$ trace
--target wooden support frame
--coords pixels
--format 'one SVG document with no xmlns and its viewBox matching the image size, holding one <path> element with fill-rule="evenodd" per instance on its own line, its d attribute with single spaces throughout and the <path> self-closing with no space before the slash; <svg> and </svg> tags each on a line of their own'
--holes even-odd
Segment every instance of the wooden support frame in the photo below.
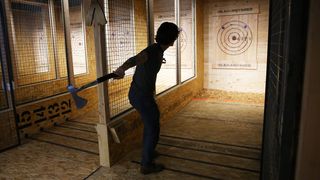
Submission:
<svg viewBox="0 0 320 180">
<path fill-rule="evenodd" d="M 109 144 L 108 139 L 107 122 L 111 120 L 110 119 L 109 104 L 107 82 L 105 82 L 98 85 L 98 99 L 99 99 L 98 103 L 99 115 L 99 124 L 97 124 L 97 128 L 99 143 L 100 165 L 110 167 L 109 152 Z M 94 25 L 94 35 L 95 47 L 96 61 L 97 77 L 100 77 L 106 74 L 107 74 L 106 47 L 105 49 L 105 30 L 104 26 L 97 25 Z"/>
<path fill-rule="evenodd" d="M 1 45 L 0 51 L 1 55 L 0 56 L 0 66 L 3 77 L 4 89 L 5 93 L 6 91 L 7 109 L 3 110 L 0 111 L 0 114 L 8 114 L 9 120 L 10 118 L 13 122 L 14 120 L 14 128 L 16 132 L 16 137 L 17 135 L 16 141 L 9 146 L 4 149 L 0 149 L 0 152 L 17 146 L 21 144 L 20 134 L 18 128 L 18 122 L 15 115 L 16 115 L 15 95 L 14 92 L 14 81 L 13 66 L 11 57 L 10 46 L 10 41 L 8 35 L 9 35 L 8 30 L 9 30 L 8 26 L 6 14 L 6 2 L 8 6 L 8 2 L 1 1 L 0 4 L 0 11 L 1 9 L 0 18 L 0 27 L 3 29 L 0 29 L 0 36 L 2 36 L 4 40 L 4 42 L 0 42 L 0 47 Z M 3 59 L 3 54 L 5 54 L 6 59 Z"/>
<path fill-rule="evenodd" d="M 92 25 L 94 29 L 94 39 L 95 49 L 96 63 L 97 77 L 104 76 L 107 72 L 106 42 L 105 31 L 105 27 L 106 21 L 103 8 L 104 0 L 92 0 L 86 16 L 86 25 Z M 109 137 L 107 124 L 110 120 L 109 104 L 108 93 L 108 85 L 107 81 L 102 83 L 98 84 L 97 91 L 98 89 L 98 100 L 99 122 L 96 127 L 98 136 L 100 163 L 101 166 L 110 167 L 111 165 L 110 159 L 109 142 Z M 83 8 L 86 9 L 87 7 Z"/>
<path fill-rule="evenodd" d="M 197 37 L 196 39 L 197 31 L 197 21 L 196 17 L 197 11 L 196 12 L 197 6 L 197 0 L 192 0 L 192 25 L 193 23 L 192 28 L 192 40 L 193 48 L 194 54 L 193 52 L 194 66 L 194 76 L 190 79 L 195 78 L 198 76 L 198 68 L 197 49 L 196 47 L 197 43 Z M 186 81 L 188 81 L 187 79 Z"/>
<path fill-rule="evenodd" d="M 177 61 L 176 68 L 177 68 L 176 75 L 177 79 L 175 80 L 177 80 L 176 84 L 178 85 L 181 84 L 181 50 L 180 52 L 181 48 L 180 43 L 181 41 L 180 36 L 179 36 L 176 43 L 176 63 Z M 180 0 L 175 0 L 175 20 L 176 24 L 180 29 Z"/>
</svg>

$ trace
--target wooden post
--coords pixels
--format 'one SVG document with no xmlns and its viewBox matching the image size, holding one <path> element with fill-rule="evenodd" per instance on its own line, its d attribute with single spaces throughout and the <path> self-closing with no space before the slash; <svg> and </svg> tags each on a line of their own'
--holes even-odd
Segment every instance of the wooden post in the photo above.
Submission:
<svg viewBox="0 0 320 180">
<path fill-rule="evenodd" d="M 16 137 L 12 136 L 9 143 L 5 142 L 5 146 L 0 147 L 0 151 L 1 150 L 10 146 L 17 145 L 21 144 L 20 138 L 20 134 L 18 128 L 18 123 L 15 115 L 17 114 L 16 111 L 14 87 L 14 84 L 13 59 L 14 56 L 13 51 L 10 51 L 11 47 L 13 50 L 13 43 L 10 39 L 9 35 L 12 29 L 11 28 L 13 23 L 12 20 L 12 12 L 9 8 L 9 1 L 2 1 L 0 4 L 0 10 L 2 11 L 0 14 L 0 37 L 4 38 L 0 43 L 1 48 L 0 51 L 0 68 L 2 68 L 2 74 L 3 72 L 2 82 L 4 86 L 3 88 L 6 92 L 7 102 L 7 109 L 2 111 L 0 114 L 2 118 L 7 118 L 7 121 L 14 122 L 13 126 L 10 128 L 15 129 L 16 133 Z M 10 10 L 9 20 L 6 14 L 8 14 L 7 10 Z M 0 136 L 8 135 L 0 132 Z M 4 41 L 8 42 L 7 46 L 5 45 Z M 6 26 L 6 21 L 9 22 Z M 3 58 L 5 54 L 6 59 Z"/>
<path fill-rule="evenodd" d="M 64 30 L 65 42 L 66 54 L 67 64 L 68 80 L 69 86 L 70 84 L 74 86 L 75 86 L 74 73 L 73 68 L 72 51 L 71 40 L 70 25 L 69 6 L 69 0 L 63 0 L 62 7 L 63 5 L 63 14 Z"/>
<path fill-rule="evenodd" d="M 181 50 L 180 52 L 181 47 L 180 45 L 181 41 L 180 37 L 178 37 L 176 44 L 176 63 L 177 61 L 176 69 L 177 67 L 176 75 L 177 79 L 176 84 L 181 84 Z M 175 10 L 176 8 L 175 19 L 176 24 L 180 29 L 180 0 L 175 0 Z"/>
<path fill-rule="evenodd" d="M 92 0 L 91 4 L 86 16 L 86 24 L 94 26 L 94 32 L 95 52 L 96 60 L 97 78 L 107 74 L 106 45 L 105 42 L 105 24 L 107 23 L 104 14 L 102 4 L 103 6 L 103 0 Z M 110 120 L 109 104 L 108 99 L 108 94 L 107 81 L 102 83 L 98 84 L 98 95 L 99 103 L 98 101 L 99 117 L 99 122 L 96 127 L 98 135 L 99 146 L 100 164 L 101 166 L 110 167 L 110 160 L 108 131 L 107 124 Z"/>
</svg>

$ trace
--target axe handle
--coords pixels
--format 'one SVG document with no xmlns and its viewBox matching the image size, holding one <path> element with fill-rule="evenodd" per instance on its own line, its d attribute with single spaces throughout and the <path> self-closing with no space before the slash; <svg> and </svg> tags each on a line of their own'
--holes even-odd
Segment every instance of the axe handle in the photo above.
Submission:
<svg viewBox="0 0 320 180">
<path fill-rule="evenodd" d="M 96 81 L 99 83 L 103 82 L 112 78 L 118 77 L 119 76 L 114 73 L 110 73 L 108 74 L 107 74 L 103 76 L 98 78 Z"/>
<path fill-rule="evenodd" d="M 101 77 L 97 78 L 98 79 L 82 86 L 77 90 L 80 91 L 95 85 L 110 79 L 118 76 L 114 73 L 109 73 L 111 74 L 107 74 Z"/>
</svg>

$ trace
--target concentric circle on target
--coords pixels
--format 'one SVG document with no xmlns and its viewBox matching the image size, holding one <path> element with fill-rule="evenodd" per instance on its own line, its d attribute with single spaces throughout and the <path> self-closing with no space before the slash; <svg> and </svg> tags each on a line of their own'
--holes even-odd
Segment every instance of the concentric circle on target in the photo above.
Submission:
<svg viewBox="0 0 320 180">
<path fill-rule="evenodd" d="M 250 28 L 246 23 L 239 21 L 231 21 L 222 25 L 218 32 L 217 39 L 219 48 L 225 53 L 231 55 L 238 55 L 243 53 L 251 46 L 252 42 L 252 32 Z"/>
<path fill-rule="evenodd" d="M 132 32 L 128 30 L 125 30 L 121 31 L 115 31 L 109 34 L 110 38 L 108 46 L 112 52 L 117 52 L 117 54 L 122 55 L 128 56 L 132 56 L 132 55 L 134 48 L 132 36 Z"/>
</svg>

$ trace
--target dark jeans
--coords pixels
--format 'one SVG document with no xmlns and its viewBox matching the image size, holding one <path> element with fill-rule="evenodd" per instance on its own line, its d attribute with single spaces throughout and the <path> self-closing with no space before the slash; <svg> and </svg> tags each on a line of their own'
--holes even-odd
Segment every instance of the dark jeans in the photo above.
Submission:
<svg viewBox="0 0 320 180">
<path fill-rule="evenodd" d="M 151 164 L 153 160 L 153 154 L 159 139 L 160 128 L 159 123 L 160 113 L 157 105 L 153 96 L 148 96 L 142 95 L 138 93 L 131 89 L 129 92 L 129 99 L 132 106 L 138 111 L 140 115 L 144 125 L 143 140 L 143 147 L 141 165 L 143 166 L 147 166 Z"/>
</svg>

